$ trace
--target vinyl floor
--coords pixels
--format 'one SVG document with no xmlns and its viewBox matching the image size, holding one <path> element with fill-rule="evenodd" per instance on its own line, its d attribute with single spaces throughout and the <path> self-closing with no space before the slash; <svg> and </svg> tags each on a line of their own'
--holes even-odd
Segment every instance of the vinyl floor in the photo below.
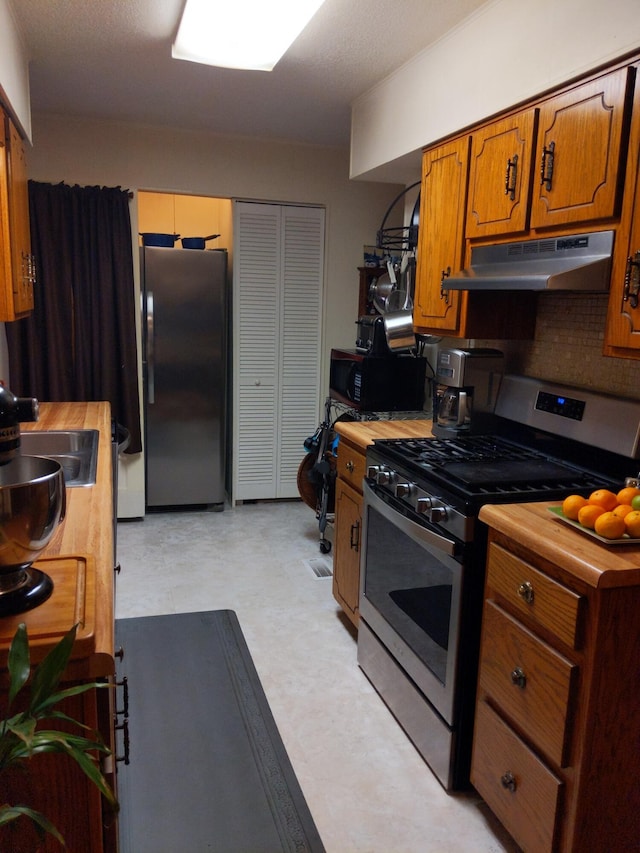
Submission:
<svg viewBox="0 0 640 853">
<path fill-rule="evenodd" d="M 122 570 L 116 581 L 116 618 L 228 609 L 236 613 L 281 736 L 327 853 L 515 853 L 517 849 L 478 796 L 472 793 L 450 795 L 444 791 L 357 665 L 355 634 L 332 596 L 330 576 L 318 578 L 314 568 L 331 567 L 331 555 L 320 555 L 316 514 L 300 501 L 246 503 L 220 513 L 199 511 L 148 514 L 143 521 L 125 521 L 118 523 L 118 557 Z"/>
</svg>

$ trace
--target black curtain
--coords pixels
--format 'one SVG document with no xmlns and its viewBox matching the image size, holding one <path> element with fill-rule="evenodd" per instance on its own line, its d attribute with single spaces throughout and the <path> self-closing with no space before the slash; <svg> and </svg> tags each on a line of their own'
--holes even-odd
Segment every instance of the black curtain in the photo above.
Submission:
<svg viewBox="0 0 640 853">
<path fill-rule="evenodd" d="M 118 188 L 85 187 L 29 181 L 29 195 L 32 249 L 36 264 L 35 308 L 29 318 L 6 324 L 12 392 L 20 396 L 32 396 L 44 401 L 110 401 L 113 419 L 129 430 L 131 439 L 127 452 L 136 453 L 142 450 L 138 391 L 132 241 L 128 192 Z"/>
</svg>

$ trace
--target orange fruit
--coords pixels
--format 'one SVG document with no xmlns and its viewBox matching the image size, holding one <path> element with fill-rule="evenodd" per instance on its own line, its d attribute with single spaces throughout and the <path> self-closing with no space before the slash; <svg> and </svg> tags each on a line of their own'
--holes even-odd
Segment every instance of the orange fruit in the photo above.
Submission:
<svg viewBox="0 0 640 853">
<path fill-rule="evenodd" d="M 589 503 L 580 509 L 578 515 L 578 522 L 586 528 L 593 529 L 597 518 L 606 511 L 603 508 L 594 504 Z"/>
<path fill-rule="evenodd" d="M 595 521 L 594 529 L 597 534 L 608 539 L 620 539 L 626 531 L 626 527 L 624 519 L 617 516 L 611 511 L 607 511 L 598 516 Z"/>
<path fill-rule="evenodd" d="M 640 510 L 633 510 L 632 512 L 627 514 L 624 519 L 626 530 L 630 537 L 635 538 L 640 538 Z"/>
<path fill-rule="evenodd" d="M 633 498 L 640 495 L 640 489 L 631 486 L 627 486 L 620 490 L 617 495 L 618 504 L 631 505 Z"/>
<path fill-rule="evenodd" d="M 623 518 L 629 513 L 633 511 L 632 505 L 627 504 L 621 504 L 616 507 L 612 511 L 614 515 L 618 516 L 619 518 Z"/>
<path fill-rule="evenodd" d="M 562 507 L 562 511 L 565 517 L 572 520 L 577 520 L 579 511 L 582 507 L 587 505 L 588 501 L 583 497 L 579 495 L 569 495 L 563 502 Z"/>
<path fill-rule="evenodd" d="M 589 499 L 588 498 L 589 503 L 603 508 L 605 511 L 612 511 L 619 502 L 616 495 L 612 492 L 606 489 L 599 489 L 590 494 Z"/>
</svg>

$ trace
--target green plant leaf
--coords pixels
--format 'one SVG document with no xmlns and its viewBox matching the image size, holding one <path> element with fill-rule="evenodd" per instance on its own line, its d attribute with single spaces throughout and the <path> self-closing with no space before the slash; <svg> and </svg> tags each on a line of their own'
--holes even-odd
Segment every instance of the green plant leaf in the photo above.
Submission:
<svg viewBox="0 0 640 853">
<path fill-rule="evenodd" d="M 38 710 L 38 717 L 42 718 L 48 708 L 57 704 L 66 698 L 81 694 L 95 688 L 103 688 L 113 686 L 108 682 L 93 682 L 91 683 L 83 683 L 51 694 L 48 698 L 44 699 L 39 703 Z"/>
<path fill-rule="evenodd" d="M 37 717 L 40 712 L 42 704 L 48 701 L 51 695 L 56 689 L 70 657 L 78 625 L 74 625 L 66 635 L 62 638 L 37 667 L 33 675 L 31 687 L 31 699 L 29 709 L 30 713 Z"/>
<path fill-rule="evenodd" d="M 22 816 L 26 816 L 35 823 L 38 827 L 52 835 L 64 846 L 66 845 L 62 836 L 56 828 L 43 814 L 28 807 L 20 805 L 12 806 L 0 806 L 0 826 L 5 825 Z"/>
<path fill-rule="evenodd" d="M 10 676 L 10 686 L 8 700 L 8 707 L 10 707 L 16 696 L 27 681 L 30 673 L 30 658 L 27 631 L 25 623 L 20 623 L 13 637 L 8 656 L 8 668 Z"/>
</svg>

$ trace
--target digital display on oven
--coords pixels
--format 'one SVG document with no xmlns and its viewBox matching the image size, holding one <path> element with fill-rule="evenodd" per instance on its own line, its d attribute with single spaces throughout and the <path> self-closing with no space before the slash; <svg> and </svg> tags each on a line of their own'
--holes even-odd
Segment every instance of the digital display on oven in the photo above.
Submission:
<svg viewBox="0 0 640 853">
<path fill-rule="evenodd" d="M 574 420 L 581 421 L 584 415 L 585 405 L 584 401 L 562 395 L 557 395 L 546 392 L 540 391 L 537 398 L 535 408 L 538 410 Z"/>
</svg>

